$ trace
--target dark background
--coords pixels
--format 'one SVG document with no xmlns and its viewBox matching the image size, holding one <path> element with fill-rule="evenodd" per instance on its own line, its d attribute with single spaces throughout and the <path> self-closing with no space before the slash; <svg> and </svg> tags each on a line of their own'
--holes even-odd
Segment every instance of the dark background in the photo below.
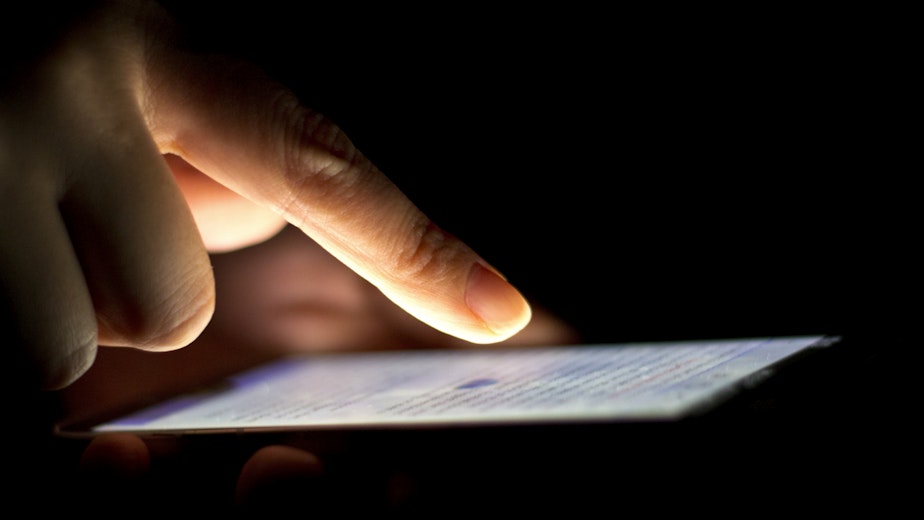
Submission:
<svg viewBox="0 0 924 520">
<path fill-rule="evenodd" d="M 305 103 L 335 119 L 362 151 L 442 227 L 466 240 L 532 298 L 577 326 L 589 342 L 772 334 L 878 332 L 904 328 L 911 313 L 900 294 L 906 292 L 911 241 L 909 171 L 896 157 L 908 140 L 893 126 L 904 69 L 892 50 L 901 43 L 901 33 L 884 35 L 874 15 L 848 11 L 722 11 L 650 8 L 453 8 L 402 10 L 351 5 L 294 7 L 273 0 L 256 6 L 207 8 L 215 3 L 178 4 L 174 10 L 189 22 L 200 45 L 229 48 L 256 61 L 299 93 Z"/>
</svg>

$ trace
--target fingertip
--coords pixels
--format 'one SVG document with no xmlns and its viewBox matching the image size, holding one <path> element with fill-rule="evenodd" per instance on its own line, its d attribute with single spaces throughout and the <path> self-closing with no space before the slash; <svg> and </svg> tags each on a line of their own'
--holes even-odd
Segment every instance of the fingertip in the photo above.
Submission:
<svg viewBox="0 0 924 520">
<path fill-rule="evenodd" d="M 276 506 L 283 504 L 290 504 L 294 501 L 304 504 L 304 498 L 318 491 L 311 486 L 324 473 L 321 461 L 312 453 L 289 446 L 272 445 L 261 448 L 244 464 L 238 478 L 235 496 L 238 507 L 251 508 L 265 512 L 265 507 Z"/>
<path fill-rule="evenodd" d="M 522 330 L 531 320 L 532 312 L 529 304 L 519 291 L 495 271 L 476 261 L 471 269 L 467 282 L 465 296 L 466 305 L 484 324 L 486 332 L 469 340 L 478 343 L 492 343 L 505 340 Z"/>
<path fill-rule="evenodd" d="M 120 482 L 137 480 L 148 474 L 151 462 L 150 453 L 144 441 L 139 436 L 123 433 L 111 433 L 95 437 L 88 445 L 80 458 L 80 469 L 88 477 L 98 482 Z"/>
</svg>

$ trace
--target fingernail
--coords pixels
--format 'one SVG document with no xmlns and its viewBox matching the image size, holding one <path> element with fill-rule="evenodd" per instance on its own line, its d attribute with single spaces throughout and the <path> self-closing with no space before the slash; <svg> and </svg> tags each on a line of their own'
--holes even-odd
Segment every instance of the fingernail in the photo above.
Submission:
<svg viewBox="0 0 924 520">
<path fill-rule="evenodd" d="M 519 331 L 529 322 L 531 315 L 531 310 L 525 298 L 511 285 L 494 271 L 476 262 L 470 272 L 467 284 L 465 299 L 467 305 L 485 324 L 496 336 L 502 336 L 498 340 L 508 337 Z"/>
</svg>

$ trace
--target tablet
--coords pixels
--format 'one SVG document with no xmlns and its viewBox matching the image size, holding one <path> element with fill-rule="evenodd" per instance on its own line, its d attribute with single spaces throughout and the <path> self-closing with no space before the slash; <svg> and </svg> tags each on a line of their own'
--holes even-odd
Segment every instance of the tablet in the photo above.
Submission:
<svg viewBox="0 0 924 520">
<path fill-rule="evenodd" d="M 821 334 L 817 335 L 511 348 L 483 347 L 460 350 L 405 350 L 301 354 L 284 357 L 232 376 L 200 390 L 97 417 L 87 417 L 56 424 L 56 434 L 67 437 L 87 438 L 107 432 L 131 432 L 141 435 L 197 435 L 215 433 L 279 432 L 380 429 L 409 429 L 676 421 L 708 414 L 773 379 L 805 357 L 842 347 L 842 337 Z"/>
</svg>

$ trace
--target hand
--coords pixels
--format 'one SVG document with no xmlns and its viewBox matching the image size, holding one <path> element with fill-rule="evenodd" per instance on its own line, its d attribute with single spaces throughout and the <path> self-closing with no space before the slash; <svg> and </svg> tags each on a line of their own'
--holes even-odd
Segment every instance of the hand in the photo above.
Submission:
<svg viewBox="0 0 924 520">
<path fill-rule="evenodd" d="M 200 336 L 185 348 L 153 355 L 137 349 L 104 349 L 99 352 L 95 363 L 79 380 L 58 393 L 65 414 L 89 414 L 126 406 L 147 398 L 202 384 L 244 368 L 289 353 L 312 351 L 448 348 L 474 348 L 471 343 L 436 330 L 408 315 L 367 281 L 345 266 L 294 226 L 288 226 L 275 236 L 259 244 L 241 250 L 211 255 L 218 297 L 213 318 Z M 521 332 L 498 344 L 506 346 L 579 343 L 581 338 L 573 328 L 537 304 L 533 306 L 533 318 Z"/>
<path fill-rule="evenodd" d="M 409 348 L 472 348 L 470 343 L 436 331 L 411 317 L 291 225 L 267 241 L 243 250 L 212 255 L 218 295 L 214 318 L 199 337 L 185 349 L 154 355 L 133 349 L 104 349 L 86 375 L 59 393 L 65 413 L 84 414 L 122 407 L 148 397 L 195 385 L 277 355 L 301 351 Z M 335 508 L 360 504 L 358 496 L 366 492 L 367 507 L 392 508 L 407 500 L 408 475 L 377 474 L 380 464 L 359 462 L 351 470 L 365 473 L 361 478 L 333 481 L 326 476 L 326 461 L 314 454 L 332 451 L 295 441 L 289 444 L 245 447 L 197 443 L 189 447 L 164 439 L 154 442 L 129 435 L 103 435 L 86 446 L 81 459 L 83 477 L 75 479 L 91 489 L 77 493 L 93 509 L 130 504 L 169 508 L 192 501 L 213 512 L 228 508 L 234 511 L 283 511 L 295 501 L 310 504 L 313 512 L 326 505 Z M 532 319 L 522 332 L 501 343 L 508 345 L 563 344 L 579 341 L 575 331 L 537 305 Z M 177 488 L 191 490 L 178 496 Z M 100 489 L 110 490 L 100 497 Z"/>
<path fill-rule="evenodd" d="M 473 343 L 494 343 L 511 337 L 527 325 L 532 311 L 522 295 L 469 247 L 434 224 L 325 117 L 300 103 L 292 93 L 249 65 L 228 58 L 184 49 L 178 28 L 156 4 L 140 1 L 110 2 L 69 19 L 55 39 L 27 50 L 0 87 L 0 246 L 1 334 L 15 338 L 16 355 L 34 370 L 33 383 L 50 390 L 70 385 L 93 364 L 98 345 L 127 346 L 150 351 L 172 350 L 187 345 L 203 331 L 215 308 L 214 278 L 206 247 L 227 250 L 265 240 L 290 222 L 411 315 L 440 331 Z"/>
</svg>

